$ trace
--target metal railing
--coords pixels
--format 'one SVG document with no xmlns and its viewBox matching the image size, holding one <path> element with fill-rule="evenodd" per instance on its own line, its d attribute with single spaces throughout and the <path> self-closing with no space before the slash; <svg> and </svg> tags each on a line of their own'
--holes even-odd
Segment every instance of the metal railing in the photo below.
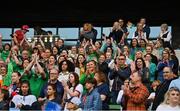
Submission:
<svg viewBox="0 0 180 111">
<path fill-rule="evenodd" d="M 63 37 L 63 38 L 58 35 L 52 35 L 54 36 L 49 35 L 51 36 L 47 35 L 34 35 L 27 37 L 27 40 L 30 42 L 32 42 L 34 39 L 37 43 L 39 40 L 38 41 L 39 37 L 41 37 L 43 42 L 47 43 L 46 42 L 54 43 L 54 42 L 59 40 L 57 39 L 61 39 L 60 38 L 64 40 L 66 42 L 67 41 L 68 42 L 72 42 L 70 41 L 74 42 L 78 42 L 76 43 L 78 44 L 79 39 L 67 39 Z M 11 39 L 2 39 L 2 42 L 11 42 Z M 102 42 L 104 40 L 101 38 L 95 40 Z M 149 40 L 157 40 L 157 38 L 149 38 Z M 133 39 L 131 38 L 127 38 L 127 41 L 131 41 Z"/>
</svg>

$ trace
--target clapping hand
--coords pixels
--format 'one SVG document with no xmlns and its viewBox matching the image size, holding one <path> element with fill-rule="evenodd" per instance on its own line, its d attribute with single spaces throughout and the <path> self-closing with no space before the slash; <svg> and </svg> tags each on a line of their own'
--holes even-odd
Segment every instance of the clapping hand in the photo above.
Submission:
<svg viewBox="0 0 180 111">
<path fill-rule="evenodd" d="M 21 103 L 16 106 L 16 107 L 20 109 L 21 109 L 22 105 L 23 107 L 22 103 Z"/>
<path fill-rule="evenodd" d="M 61 81 L 61 82 L 64 87 L 67 86 L 67 82 L 64 80 Z"/>
</svg>

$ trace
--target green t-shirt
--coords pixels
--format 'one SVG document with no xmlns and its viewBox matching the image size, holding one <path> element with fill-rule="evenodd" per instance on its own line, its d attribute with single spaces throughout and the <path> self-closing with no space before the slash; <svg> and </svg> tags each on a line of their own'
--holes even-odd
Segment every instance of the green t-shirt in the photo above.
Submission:
<svg viewBox="0 0 180 111">
<path fill-rule="evenodd" d="M 87 56 L 87 61 L 93 60 L 95 60 L 93 59 L 98 60 L 99 56 L 96 52 L 94 52 L 90 54 Z"/>
<path fill-rule="evenodd" d="M 24 79 L 22 80 L 27 80 L 27 78 L 30 84 L 31 93 L 37 97 L 41 94 L 40 93 L 41 89 L 46 82 L 47 82 L 48 78 L 47 72 L 46 74 L 46 78 L 44 79 L 41 78 L 43 77 L 39 74 L 35 74 L 35 72 L 31 71 L 30 74 L 24 74 L 22 78 Z"/>
<path fill-rule="evenodd" d="M 85 87 L 85 83 L 88 77 L 89 78 L 94 78 L 94 73 L 92 73 L 88 75 L 84 73 L 80 76 L 80 78 L 79 82 L 83 85 L 83 93 L 84 95 L 87 91 Z"/>
<path fill-rule="evenodd" d="M 1 55 L 1 59 L 4 61 L 6 61 L 7 58 L 9 54 L 9 51 L 2 51 Z"/>
<path fill-rule="evenodd" d="M 88 75 L 84 73 L 80 76 L 80 80 L 79 80 L 82 85 L 85 85 L 86 79 L 89 78 L 94 78 L 94 73 L 92 73 Z"/>
<path fill-rule="evenodd" d="M 10 86 L 11 82 L 11 76 L 13 71 L 13 67 L 11 63 L 8 63 L 7 72 L 7 73 L 3 78 L 3 85 L 8 86 Z"/>
<path fill-rule="evenodd" d="M 18 65 L 17 65 L 15 61 L 11 59 L 11 61 L 10 61 L 13 67 L 13 71 L 19 71 L 20 70 L 20 66 Z"/>
<path fill-rule="evenodd" d="M 7 75 L 3 77 L 3 86 L 10 86 L 11 82 L 11 78 L 10 75 L 7 74 Z"/>
</svg>

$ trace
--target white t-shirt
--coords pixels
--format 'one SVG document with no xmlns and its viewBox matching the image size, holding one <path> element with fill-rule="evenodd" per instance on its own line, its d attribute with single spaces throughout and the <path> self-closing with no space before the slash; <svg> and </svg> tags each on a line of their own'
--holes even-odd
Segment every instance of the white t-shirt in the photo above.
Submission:
<svg viewBox="0 0 180 111">
<path fill-rule="evenodd" d="M 123 96 L 124 92 L 123 90 L 120 90 L 118 94 L 117 101 L 116 99 L 117 104 L 121 103 L 121 100 Z"/>
<path fill-rule="evenodd" d="M 80 94 L 78 98 L 81 100 L 82 95 L 83 91 L 83 86 L 80 84 L 78 84 L 75 89 L 74 91 L 78 91 Z M 70 111 L 68 110 L 67 109 L 67 104 L 65 104 L 65 106 L 64 111 Z M 70 99 L 71 97 L 68 93 L 67 95 L 67 99 Z M 73 93 L 73 87 L 72 87 L 70 89 Z M 81 111 L 81 110 L 80 109 L 80 111 Z"/>
<path fill-rule="evenodd" d="M 65 73 L 67 74 L 63 74 L 61 71 L 58 77 L 58 80 L 61 81 L 62 81 L 62 80 L 67 82 L 69 79 L 69 77 L 70 73 L 68 72 Z"/>
<path fill-rule="evenodd" d="M 180 106 L 171 107 L 170 105 L 162 104 L 161 104 L 157 107 L 156 111 L 180 111 Z"/>
<path fill-rule="evenodd" d="M 31 106 L 34 102 L 38 101 L 37 100 L 36 97 L 33 95 L 21 96 L 23 95 L 15 95 L 12 100 L 12 101 L 15 105 L 15 108 L 18 104 L 29 105 Z"/>
<path fill-rule="evenodd" d="M 83 86 L 80 84 L 78 84 L 75 89 L 74 91 L 78 91 L 80 93 L 79 97 L 81 100 L 81 98 L 83 91 Z M 67 96 L 68 99 L 71 98 L 71 97 L 68 93 Z M 72 87 L 70 89 L 73 93 L 73 87 Z"/>
</svg>

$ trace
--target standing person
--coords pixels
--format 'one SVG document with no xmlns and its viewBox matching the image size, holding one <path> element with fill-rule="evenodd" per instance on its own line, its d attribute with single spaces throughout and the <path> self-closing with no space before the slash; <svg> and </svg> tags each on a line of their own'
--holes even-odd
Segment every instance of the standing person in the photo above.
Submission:
<svg viewBox="0 0 180 111">
<path fill-rule="evenodd" d="M 41 101 L 40 104 L 41 102 L 40 106 L 41 104 L 41 109 L 44 111 L 50 111 L 51 109 L 51 111 L 55 110 L 56 111 L 60 111 L 61 109 L 60 103 L 61 105 L 59 98 L 57 97 L 58 93 L 57 95 L 57 89 L 55 84 L 48 83 L 47 88 L 47 94 L 42 103 Z"/>
<path fill-rule="evenodd" d="M 150 31 L 151 31 L 149 26 L 146 24 L 146 18 L 142 18 L 141 17 L 140 22 L 143 26 L 143 32 L 147 33 L 146 34 L 147 39 L 149 39 Z"/>
<path fill-rule="evenodd" d="M 160 81 L 158 80 L 154 80 L 151 85 L 151 92 L 148 98 L 147 103 L 148 110 L 151 110 L 152 108 L 153 102 L 155 97 L 155 93 L 157 89 L 157 88 L 160 84 Z"/>
<path fill-rule="evenodd" d="M 161 39 L 157 39 L 156 43 L 155 44 L 153 54 L 156 55 L 156 56 L 158 60 L 158 61 L 162 59 L 162 53 L 164 49 L 163 46 L 163 40 Z"/>
<path fill-rule="evenodd" d="M 111 57 L 114 58 L 117 52 L 117 47 L 112 37 L 104 37 L 104 40 L 100 49 L 100 52 L 105 53 L 109 52 L 110 54 L 111 52 Z"/>
<path fill-rule="evenodd" d="M 52 69 L 53 67 L 57 67 L 58 69 L 57 63 L 56 65 L 57 61 L 56 56 L 52 55 L 49 57 L 48 63 L 46 65 L 46 69 L 47 67 L 48 71 Z"/>
<path fill-rule="evenodd" d="M 70 111 L 82 111 L 81 107 L 80 109 L 79 106 L 81 104 L 81 100 L 77 97 L 71 97 L 71 98 L 67 100 L 67 109 Z"/>
<path fill-rule="evenodd" d="M 156 66 L 155 64 L 151 62 L 151 55 L 150 54 L 146 54 L 145 57 L 145 62 L 146 66 L 149 70 L 149 79 L 151 83 L 155 80 Z"/>
<path fill-rule="evenodd" d="M 60 71 L 58 79 L 60 81 L 65 80 L 67 82 L 69 79 L 70 72 L 74 72 L 75 68 L 75 66 L 72 62 L 68 60 L 65 60 L 59 63 L 59 71 Z"/>
<path fill-rule="evenodd" d="M 180 102 L 179 104 L 180 98 L 180 90 L 179 89 L 175 87 L 171 87 L 167 92 L 165 95 L 163 103 L 158 106 L 156 111 L 161 111 L 165 110 L 170 111 L 179 111 L 180 109 Z"/>
<path fill-rule="evenodd" d="M 44 85 L 41 89 L 40 95 L 38 99 L 39 103 L 40 102 L 44 101 L 44 99 L 47 95 L 47 87 L 49 83 L 54 84 L 56 85 L 57 91 L 57 98 L 59 98 L 60 102 L 61 103 L 64 92 L 64 89 L 61 82 L 59 81 L 58 80 L 59 70 L 56 68 L 52 68 L 54 69 L 51 69 L 49 73 L 50 75 L 49 81 L 46 83 Z"/>
<path fill-rule="evenodd" d="M 148 45 L 147 47 L 146 45 L 146 54 L 150 54 L 151 58 L 152 58 L 151 61 L 153 63 L 156 65 L 158 64 L 158 60 L 156 56 L 152 54 L 153 50 L 153 47 L 152 47 Z"/>
<path fill-rule="evenodd" d="M 119 22 L 114 22 L 112 29 L 112 30 L 109 35 L 109 37 L 112 37 L 116 44 L 120 43 L 120 42 L 122 38 L 124 33 L 122 28 L 120 26 Z"/>
<path fill-rule="evenodd" d="M 9 54 L 11 49 L 11 45 L 9 43 L 5 43 L 7 44 L 4 44 L 0 52 L 1 52 L 0 58 L 4 61 L 6 61 L 7 58 Z M 0 34 L 0 42 L 2 38 Z M 1 44 L 2 44 L 2 43 L 1 42 Z"/>
<path fill-rule="evenodd" d="M 15 32 L 12 36 L 13 40 L 16 45 L 20 45 L 21 41 L 24 39 L 25 35 L 29 30 L 29 26 L 27 25 L 23 25 L 20 30 L 15 31 Z"/>
<path fill-rule="evenodd" d="M 129 34 L 127 27 L 124 25 L 124 20 L 123 19 L 119 19 L 118 21 L 121 28 L 123 32 L 123 34 L 122 38 L 120 42 L 121 44 L 119 45 L 125 45 L 123 44 L 128 45 L 127 38 Z"/>
<path fill-rule="evenodd" d="M 2 86 L 1 85 L 0 92 L 0 110 L 8 110 L 9 108 L 9 98 L 8 87 Z"/>
<path fill-rule="evenodd" d="M 37 98 L 40 94 L 40 92 L 39 88 L 40 90 L 43 86 L 48 80 L 48 75 L 46 69 L 45 71 L 45 66 L 43 66 L 44 64 L 39 62 L 39 56 L 35 55 L 35 57 L 33 59 L 28 65 L 25 70 L 25 72 L 27 73 L 23 74 L 22 78 L 29 81 L 31 87 L 30 87 L 32 94 L 36 96 Z"/>
<path fill-rule="evenodd" d="M 96 80 L 92 78 L 88 78 L 85 83 L 85 86 L 87 90 L 86 94 L 83 95 L 81 103 L 82 103 L 81 106 L 83 110 L 101 110 L 102 108 L 102 102 L 100 96 L 100 95 L 97 90 L 96 88 L 95 90 L 95 88 L 97 84 Z"/>
<path fill-rule="evenodd" d="M 80 78 L 80 82 L 84 87 L 85 85 L 85 83 L 86 79 L 90 78 L 94 78 L 94 75 L 97 70 L 97 66 L 96 61 L 92 60 L 88 62 L 87 61 L 86 68 L 86 72 L 81 75 Z"/>
<path fill-rule="evenodd" d="M 59 52 L 60 54 L 63 50 L 67 49 L 67 48 L 64 43 L 64 40 L 63 39 L 59 39 L 57 44 L 58 46 L 57 47 L 59 48 Z"/>
<path fill-rule="evenodd" d="M 49 101 L 59 104 L 58 105 L 62 104 L 59 102 L 62 101 L 58 99 L 61 99 L 57 97 L 57 89 L 55 84 L 53 84 L 49 83 L 47 87 L 47 95 L 46 97 L 48 102 Z"/>
<path fill-rule="evenodd" d="M 130 57 L 128 57 L 132 60 L 135 60 L 135 55 L 136 53 L 139 49 L 138 43 L 138 39 L 134 38 L 131 40 L 130 47 Z"/>
<path fill-rule="evenodd" d="M 83 43 L 81 42 L 85 40 L 86 41 L 92 39 L 93 41 L 93 43 L 95 43 L 97 35 L 97 30 L 93 28 L 92 24 L 90 23 L 85 23 L 83 26 L 83 28 L 80 33 L 80 42 Z"/>
<path fill-rule="evenodd" d="M 157 79 L 161 81 L 162 83 L 164 81 L 163 76 L 163 71 L 164 67 L 171 67 L 171 68 L 174 73 L 175 66 L 174 68 L 174 63 L 171 59 L 170 61 L 170 54 L 168 50 L 164 50 L 162 54 L 162 60 L 158 62 L 157 69 L 158 74 Z"/>
<path fill-rule="evenodd" d="M 141 80 L 144 85 L 150 90 L 150 76 L 149 71 L 150 73 L 149 69 L 150 70 L 148 65 L 147 67 L 143 58 L 139 58 L 137 59 L 136 59 L 135 63 L 136 71 L 142 72 L 141 78 L 142 76 Z"/>
<path fill-rule="evenodd" d="M 84 72 L 85 74 L 85 69 L 86 59 L 84 55 L 83 54 L 79 54 L 77 57 L 76 64 L 75 71 L 79 76 L 80 77 Z"/>
<path fill-rule="evenodd" d="M 29 82 L 25 80 L 26 81 L 22 81 L 21 85 L 20 92 L 19 94 L 14 96 L 11 103 L 11 108 L 17 108 L 21 110 L 32 110 L 33 108 L 33 103 L 34 105 L 37 100 L 35 96 L 31 94 L 30 87 L 30 86 Z"/>
<path fill-rule="evenodd" d="M 126 57 L 125 55 L 121 55 L 119 56 L 115 59 L 116 63 L 114 68 L 111 72 L 109 76 L 110 80 L 114 80 L 112 87 L 112 103 L 114 103 L 115 105 L 117 97 L 120 90 L 121 90 L 121 86 L 127 78 L 129 78 L 131 71 L 130 67 L 126 64 L 125 65 Z"/>
<path fill-rule="evenodd" d="M 142 78 L 140 72 L 135 72 L 129 77 L 131 78 L 131 82 L 133 86 L 134 87 L 128 87 L 130 86 L 126 87 L 125 85 L 124 90 L 124 95 L 128 98 L 127 101 L 127 110 L 146 110 L 145 102 L 147 99 L 149 95 L 149 92 L 147 88 L 142 83 Z"/>
<path fill-rule="evenodd" d="M 146 36 L 146 32 L 143 31 L 143 24 L 142 23 L 138 23 L 137 26 L 137 28 L 135 32 L 134 33 L 132 38 L 137 38 L 138 40 L 139 43 L 141 39 L 145 39 L 146 43 L 148 41 Z"/>
<path fill-rule="evenodd" d="M 11 83 L 11 73 L 8 73 L 8 65 L 7 67 L 4 63 L 0 68 L 1 74 L 0 74 L 2 77 L 2 84 L 0 85 L 9 86 Z"/>
<path fill-rule="evenodd" d="M 101 54 L 99 57 L 98 66 L 100 71 L 102 71 L 105 75 L 107 79 L 108 80 L 109 69 L 108 64 L 105 60 L 106 60 L 106 58 L 105 54 Z M 109 83 L 108 81 L 106 82 Z"/>
<path fill-rule="evenodd" d="M 78 97 L 80 100 L 83 92 L 83 87 L 79 82 L 79 77 L 77 73 L 72 72 L 71 74 L 70 72 L 69 80 L 67 84 L 65 81 L 62 82 L 64 87 L 65 92 L 66 96 L 65 94 L 66 97 L 64 98 L 70 99 L 72 97 Z M 67 110 L 66 107 L 67 109 L 67 105 L 66 103 L 65 110 Z"/>
<path fill-rule="evenodd" d="M 177 87 L 180 91 L 180 77 L 179 77 L 176 79 L 172 80 L 170 84 L 169 89 L 172 87 Z"/>
<path fill-rule="evenodd" d="M 168 32 L 168 25 L 165 23 L 161 25 L 161 31 L 159 37 L 164 41 L 163 45 L 164 49 L 166 47 L 171 47 L 171 42 L 172 36 L 170 32 L 169 30 Z"/>
<path fill-rule="evenodd" d="M 157 89 L 155 93 L 155 97 L 153 103 L 152 110 L 156 110 L 157 106 L 158 107 L 161 102 L 163 102 L 165 93 L 166 93 L 172 80 L 174 79 L 174 75 L 172 71 L 171 67 L 164 67 L 163 72 L 163 76 L 164 80 L 157 88 Z"/>
<path fill-rule="evenodd" d="M 120 104 L 122 108 L 122 110 L 126 110 L 127 108 L 127 98 L 125 98 L 124 93 L 124 87 L 129 87 L 127 86 L 131 83 L 130 82 L 129 78 L 125 80 L 124 83 L 121 87 L 121 89 L 118 94 L 117 101 L 116 99 L 117 104 Z"/>
<path fill-rule="evenodd" d="M 96 72 L 94 78 L 96 79 L 97 83 L 97 87 L 96 87 L 100 95 L 100 97 L 102 101 L 102 110 L 109 110 L 109 104 L 108 106 L 110 98 L 108 97 L 110 97 L 109 94 L 110 94 L 109 87 L 107 83 L 107 80 L 105 74 L 102 72 Z"/>
<path fill-rule="evenodd" d="M 10 98 L 11 98 L 19 93 L 20 89 L 21 81 L 20 82 L 21 74 L 18 72 L 13 72 L 12 75 L 11 80 L 12 78 L 12 83 L 9 88 L 9 92 Z"/>
</svg>

